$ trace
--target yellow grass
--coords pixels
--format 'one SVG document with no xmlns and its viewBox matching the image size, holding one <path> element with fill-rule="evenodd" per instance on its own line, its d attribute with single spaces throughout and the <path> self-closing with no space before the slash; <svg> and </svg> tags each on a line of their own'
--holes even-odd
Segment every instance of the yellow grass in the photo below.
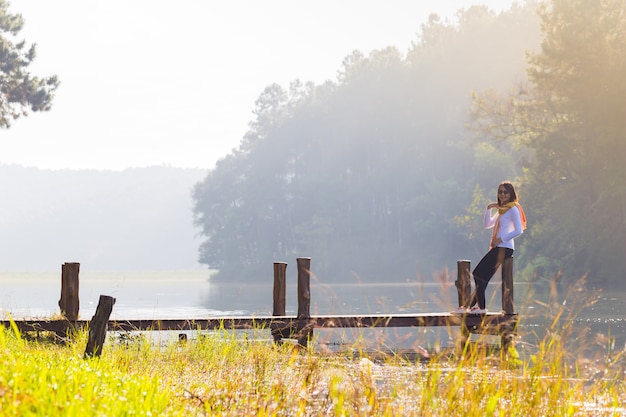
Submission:
<svg viewBox="0 0 626 417">
<path fill-rule="evenodd" d="M 63 343 L 25 339 L 14 329 L 0 329 L 0 416 L 335 416 L 626 416 L 623 350 L 616 350 L 609 341 L 601 355 L 594 356 L 580 347 L 584 342 L 584 332 L 579 334 L 569 318 L 577 309 L 549 302 L 544 305 L 547 322 L 536 346 L 504 353 L 477 338 L 459 351 L 443 351 L 424 362 L 406 360 L 399 356 L 361 353 L 357 355 L 328 354 L 287 343 L 280 346 L 225 330 L 209 333 L 196 332 L 187 342 L 174 341 L 155 343 L 158 334 L 139 334 L 121 339 L 110 335 L 100 358 L 82 360 L 87 334 L 82 330 Z"/>
</svg>

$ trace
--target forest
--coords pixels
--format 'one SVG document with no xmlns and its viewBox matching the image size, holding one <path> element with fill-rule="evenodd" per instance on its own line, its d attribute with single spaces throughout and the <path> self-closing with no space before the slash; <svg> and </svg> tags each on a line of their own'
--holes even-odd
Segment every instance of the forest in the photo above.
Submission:
<svg viewBox="0 0 626 417">
<path fill-rule="evenodd" d="M 368 52 L 354 51 L 345 57 L 336 79 L 319 85 L 295 79 L 288 87 L 270 83 L 255 102 L 254 117 L 238 148 L 222 159 L 193 190 L 194 220 L 201 233 L 200 262 L 219 271 L 216 280 L 266 280 L 275 260 L 295 265 L 296 257 L 311 257 L 313 277 L 320 282 L 399 282 L 409 280 L 430 281 L 455 268 L 457 259 L 470 259 L 474 265 L 488 249 L 490 232 L 482 228 L 482 216 L 487 204 L 495 200 L 497 185 L 504 180 L 514 181 L 528 218 L 528 229 L 516 242 L 515 279 L 520 280 L 547 279 L 561 272 L 563 282 L 574 281 L 585 275 L 593 285 L 621 284 L 626 266 L 626 168 L 623 162 L 626 145 L 626 0 L 555 0 L 543 2 L 527 1 L 497 14 L 480 5 L 459 11 L 454 23 L 432 15 L 416 32 L 416 39 L 406 53 L 393 47 Z"/>
</svg>

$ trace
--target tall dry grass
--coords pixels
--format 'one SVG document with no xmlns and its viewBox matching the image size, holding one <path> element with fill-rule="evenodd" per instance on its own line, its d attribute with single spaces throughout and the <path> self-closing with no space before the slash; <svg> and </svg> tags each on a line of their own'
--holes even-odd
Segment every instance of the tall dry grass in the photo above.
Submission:
<svg viewBox="0 0 626 417">
<path fill-rule="evenodd" d="M 604 350 L 589 348 L 598 341 L 574 318 L 597 299 L 597 293 L 588 293 L 583 281 L 569 288 L 566 294 L 558 295 L 556 278 L 546 300 L 540 301 L 530 292 L 526 302 L 536 304 L 535 317 L 527 318 L 541 324 L 528 335 L 521 334 L 516 348 L 504 353 L 477 335 L 461 350 L 443 349 L 424 360 L 410 360 L 385 349 L 375 353 L 354 347 L 349 354 L 322 352 L 318 349 L 298 347 L 288 343 L 277 345 L 246 335 L 222 329 L 211 333 L 197 332 L 186 342 L 159 340 L 159 334 L 134 334 L 121 338 L 110 335 L 100 359 L 82 360 L 86 333 L 80 331 L 63 344 L 24 339 L 15 329 L 0 330 L 0 415 L 5 416 L 406 416 L 626 416 L 624 384 L 624 350 L 615 348 L 608 337 Z"/>
</svg>

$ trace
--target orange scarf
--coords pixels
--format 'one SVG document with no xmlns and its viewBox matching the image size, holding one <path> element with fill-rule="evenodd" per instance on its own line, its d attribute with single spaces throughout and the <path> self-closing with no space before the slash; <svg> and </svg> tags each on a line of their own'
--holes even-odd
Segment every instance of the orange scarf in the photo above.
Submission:
<svg viewBox="0 0 626 417">
<path fill-rule="evenodd" d="M 499 207 L 498 210 L 499 214 L 497 218 L 493 228 L 491 242 L 496 238 L 499 230 L 500 218 L 503 214 L 507 212 L 511 207 L 517 207 L 520 213 L 521 220 L 522 226 L 522 230 L 526 230 L 527 225 L 526 218 L 524 211 L 521 205 L 517 202 L 509 202 L 503 207 Z M 490 250 L 494 247 L 490 245 Z"/>
</svg>

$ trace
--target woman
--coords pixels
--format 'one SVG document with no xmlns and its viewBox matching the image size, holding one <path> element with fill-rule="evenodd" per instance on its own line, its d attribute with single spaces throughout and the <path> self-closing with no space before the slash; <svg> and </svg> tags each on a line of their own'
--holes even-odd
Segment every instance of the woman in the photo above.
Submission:
<svg viewBox="0 0 626 417">
<path fill-rule="evenodd" d="M 502 264 L 505 259 L 513 257 L 514 249 L 514 239 L 523 233 L 526 228 L 526 218 L 522 207 L 518 202 L 518 196 L 512 183 L 507 181 L 502 183 L 498 186 L 497 201 L 488 205 L 484 217 L 484 225 L 486 229 L 493 228 L 489 251 L 481 260 L 473 271 L 474 280 L 476 287 L 469 304 L 472 307 L 468 310 L 465 306 L 458 307 L 453 313 L 486 314 L 485 294 L 487 285 L 497 270 Z"/>
</svg>

